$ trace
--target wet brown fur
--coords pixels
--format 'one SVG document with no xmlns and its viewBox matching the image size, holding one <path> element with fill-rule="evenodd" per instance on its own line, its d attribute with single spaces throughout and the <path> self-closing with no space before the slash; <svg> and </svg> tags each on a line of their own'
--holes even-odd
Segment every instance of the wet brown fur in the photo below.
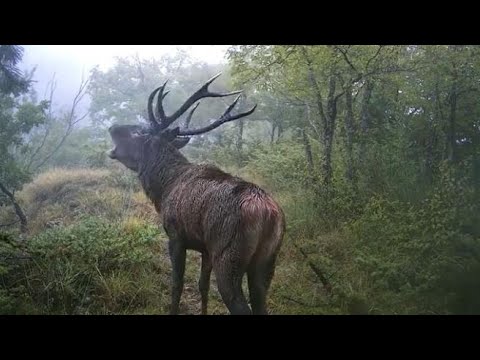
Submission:
<svg viewBox="0 0 480 360">
<path fill-rule="evenodd" d="M 137 172 L 145 192 L 154 204 L 160 216 L 165 230 L 169 238 L 169 250 L 172 263 L 172 303 L 170 313 L 177 314 L 179 310 L 179 303 L 183 288 L 186 249 L 190 249 L 202 252 L 202 269 L 199 284 L 202 300 L 202 314 L 206 314 L 211 270 L 215 273 L 220 294 L 231 314 L 267 314 L 266 297 L 274 272 L 276 260 L 282 241 L 285 229 L 284 212 L 272 197 L 256 185 L 226 173 L 214 166 L 192 164 L 177 150 L 187 143 L 176 146 L 176 139 L 164 134 L 156 135 L 135 135 L 136 127 L 124 128 L 122 137 L 117 134 L 122 132 L 120 126 L 110 130 L 116 147 L 111 156 Z M 242 279 L 246 272 L 248 279 L 251 309 L 248 305 L 241 287 Z"/>
</svg>

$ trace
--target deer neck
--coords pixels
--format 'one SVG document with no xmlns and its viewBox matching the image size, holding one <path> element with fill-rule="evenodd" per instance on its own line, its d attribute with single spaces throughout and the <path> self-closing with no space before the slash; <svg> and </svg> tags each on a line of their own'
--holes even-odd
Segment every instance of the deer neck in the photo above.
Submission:
<svg viewBox="0 0 480 360">
<path fill-rule="evenodd" d="M 192 165 L 178 150 L 168 147 L 155 154 L 150 151 L 146 151 L 139 173 L 139 177 L 143 188 L 146 194 L 154 204 L 157 211 L 161 213 L 161 202 L 167 197 L 174 187 L 175 181 Z"/>
</svg>

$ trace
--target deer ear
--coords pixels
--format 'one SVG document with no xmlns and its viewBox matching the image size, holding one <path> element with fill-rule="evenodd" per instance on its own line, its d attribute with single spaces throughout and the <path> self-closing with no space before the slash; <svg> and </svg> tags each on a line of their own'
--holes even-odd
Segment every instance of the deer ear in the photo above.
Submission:
<svg viewBox="0 0 480 360">
<path fill-rule="evenodd" d="M 184 137 L 182 138 L 176 138 L 172 141 L 171 142 L 172 145 L 178 149 L 180 149 L 187 145 L 189 142 L 191 138 L 189 137 Z"/>
</svg>

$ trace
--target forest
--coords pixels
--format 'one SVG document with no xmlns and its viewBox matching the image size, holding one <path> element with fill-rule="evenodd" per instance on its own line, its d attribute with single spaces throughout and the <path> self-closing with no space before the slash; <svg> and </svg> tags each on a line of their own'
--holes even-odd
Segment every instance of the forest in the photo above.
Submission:
<svg viewBox="0 0 480 360">
<path fill-rule="evenodd" d="M 148 96 L 168 79 L 169 94 L 164 101 L 166 113 L 174 111 L 206 81 L 221 72 L 210 89 L 221 92 L 244 89 L 239 101 L 240 110 L 258 106 L 253 114 L 193 138 L 181 151 L 192 163 L 209 163 L 262 187 L 280 203 L 286 217 L 286 233 L 267 300 L 269 313 L 277 315 L 435 315 L 480 314 L 480 46 L 457 45 L 232 45 L 227 50 L 224 63 L 212 64 L 192 58 L 187 51 L 175 51 L 154 59 L 138 56 L 118 57 L 110 69 L 94 68 L 79 81 L 76 93 L 65 110 L 53 107 L 58 80 L 53 75 L 44 94 L 34 90 L 35 70 L 22 71 L 23 46 L 0 45 L 0 314 L 137 315 L 168 314 L 171 288 L 167 239 L 152 202 L 147 198 L 136 175 L 106 155 L 113 145 L 107 129 L 113 124 L 146 124 Z M 199 273 L 201 254 L 188 251 L 184 290 L 180 305 L 181 314 L 200 314 Z M 225 98 L 203 99 L 191 121 L 193 127 L 205 126 L 224 112 L 232 100 Z M 215 315 L 228 314 L 213 277 L 208 312 Z M 85 112 L 79 105 L 87 96 L 91 101 Z"/>
</svg>

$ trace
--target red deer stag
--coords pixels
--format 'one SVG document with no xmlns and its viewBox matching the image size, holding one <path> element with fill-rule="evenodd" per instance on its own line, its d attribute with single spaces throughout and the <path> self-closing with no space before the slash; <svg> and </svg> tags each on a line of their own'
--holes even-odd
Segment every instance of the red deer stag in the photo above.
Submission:
<svg viewBox="0 0 480 360">
<path fill-rule="evenodd" d="M 168 247 L 172 268 L 172 292 L 170 314 L 178 314 L 181 295 L 183 290 L 186 250 L 196 250 L 202 253 L 201 275 L 199 280 L 202 314 L 206 315 L 211 272 L 213 267 L 221 296 L 231 314 L 267 314 L 266 297 L 274 272 L 276 259 L 282 242 L 285 229 L 284 213 L 274 199 L 258 186 L 228 174 L 214 166 L 192 164 L 178 151 L 189 142 L 191 136 L 206 133 L 225 123 L 253 114 L 256 105 L 251 110 L 235 115 L 231 114 L 241 95 L 228 107 L 222 116 L 203 128 L 195 129 L 167 128 L 196 103 L 185 120 L 188 125 L 200 99 L 229 96 L 243 92 L 218 93 L 212 92 L 207 88 L 220 74 L 208 81 L 188 99 L 176 112 L 169 116 L 165 114 L 162 102 L 167 94 L 165 90 L 166 82 L 149 95 L 147 109 L 150 124 L 148 128 L 137 125 L 113 125 L 109 130 L 115 147 L 108 155 L 137 173 L 144 190 L 160 215 L 164 229 L 169 239 Z M 242 278 L 247 272 L 251 311 L 242 289 Z M 153 101 L 158 92 L 155 112 Z"/>
</svg>

